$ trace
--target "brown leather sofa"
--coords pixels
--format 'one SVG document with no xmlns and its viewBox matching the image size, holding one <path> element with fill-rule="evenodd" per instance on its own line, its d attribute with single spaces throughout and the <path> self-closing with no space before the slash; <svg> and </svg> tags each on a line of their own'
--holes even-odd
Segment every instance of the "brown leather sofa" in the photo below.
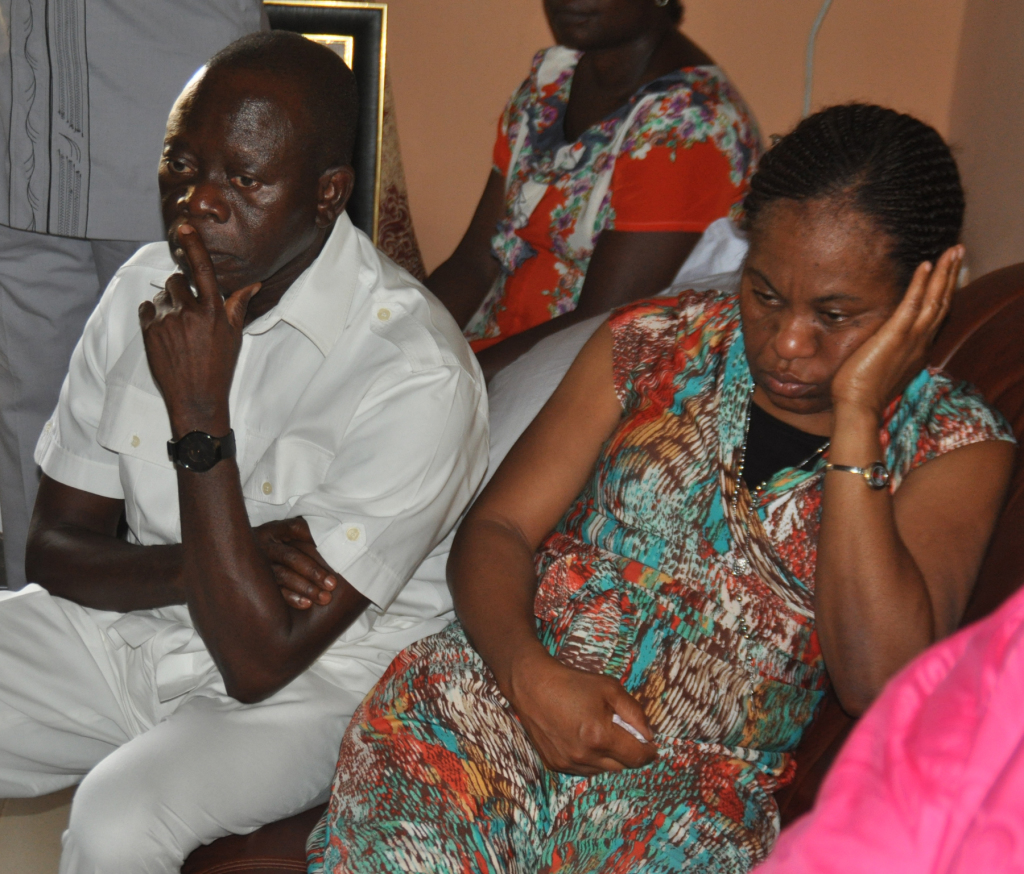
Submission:
<svg viewBox="0 0 1024 874">
<path fill-rule="evenodd" d="M 948 320 L 938 338 L 931 357 L 933 363 L 975 384 L 1009 420 L 1019 440 L 1024 438 L 1024 263 L 985 275 L 959 292 Z M 262 828 L 248 836 L 228 836 L 194 852 L 182 869 L 182 874 L 264 874 L 305 871 L 304 848 L 306 838 L 323 809 L 317 808 Z M 1024 463 L 1019 457 L 1010 492 L 964 619 L 965 624 L 987 615 L 1024 583 Z M 821 781 L 854 723 L 830 695 L 798 748 L 796 780 L 777 795 L 784 824 L 809 809 Z"/>
</svg>

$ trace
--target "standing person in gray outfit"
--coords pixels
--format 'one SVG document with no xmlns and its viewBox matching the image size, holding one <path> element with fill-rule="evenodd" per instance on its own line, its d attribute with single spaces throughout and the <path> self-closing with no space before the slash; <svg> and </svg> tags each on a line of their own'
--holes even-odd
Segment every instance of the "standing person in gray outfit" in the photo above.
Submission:
<svg viewBox="0 0 1024 874">
<path fill-rule="evenodd" d="M 0 500 L 7 585 L 14 590 L 25 585 L 25 538 L 39 482 L 33 451 L 43 425 L 55 406 L 74 345 L 109 279 L 141 244 L 163 238 L 156 174 L 168 111 L 185 83 L 208 58 L 238 37 L 262 28 L 262 2 L 253 0 L 0 0 Z"/>
</svg>

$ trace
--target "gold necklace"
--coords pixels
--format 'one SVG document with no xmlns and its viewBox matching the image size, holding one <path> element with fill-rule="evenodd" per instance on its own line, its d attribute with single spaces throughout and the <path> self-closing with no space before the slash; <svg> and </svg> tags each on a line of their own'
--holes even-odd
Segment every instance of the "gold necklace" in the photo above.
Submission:
<svg viewBox="0 0 1024 874">
<path fill-rule="evenodd" d="M 755 387 L 751 385 L 743 441 L 736 477 L 736 484 L 732 500 L 732 510 L 736 510 L 745 465 L 751 418 L 752 399 Z M 744 614 L 746 603 L 745 593 L 739 588 L 733 595 L 738 607 L 737 620 L 737 629 L 750 647 L 753 643 L 753 636 Z M 727 559 L 730 570 L 738 576 L 746 576 L 753 569 L 750 560 L 740 550 L 739 544 L 735 543 Z M 752 651 L 748 651 L 745 655 L 740 654 L 743 669 L 747 672 L 752 684 L 756 684 L 760 678 L 760 671 Z M 802 469 L 828 449 L 831 440 L 828 440 L 795 468 Z M 754 512 L 753 504 L 771 479 L 771 475 L 750 492 L 752 507 L 750 512 Z M 744 526 L 749 534 L 749 519 L 744 519 Z"/>
<path fill-rule="evenodd" d="M 744 440 L 741 448 L 740 459 L 736 476 L 736 485 L 732 499 L 732 509 L 736 510 L 742 477 L 745 466 L 753 402 L 754 386 L 752 385 L 750 391 L 744 431 Z M 798 465 L 794 465 L 795 469 L 804 470 L 808 464 L 826 451 L 831 443 L 829 439 Z M 752 502 L 756 500 L 771 478 L 776 475 L 773 473 L 753 489 L 749 491 Z"/>
</svg>

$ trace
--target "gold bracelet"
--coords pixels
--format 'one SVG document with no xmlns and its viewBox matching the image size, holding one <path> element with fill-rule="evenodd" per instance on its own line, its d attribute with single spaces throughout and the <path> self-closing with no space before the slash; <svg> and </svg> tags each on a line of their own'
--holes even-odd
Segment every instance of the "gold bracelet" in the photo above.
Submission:
<svg viewBox="0 0 1024 874">
<path fill-rule="evenodd" d="M 826 463 L 825 468 L 826 473 L 832 471 L 853 473 L 861 477 L 869 488 L 876 490 L 884 488 L 889 484 L 891 477 L 890 472 L 882 462 L 875 462 L 866 468 L 839 464 Z"/>
</svg>

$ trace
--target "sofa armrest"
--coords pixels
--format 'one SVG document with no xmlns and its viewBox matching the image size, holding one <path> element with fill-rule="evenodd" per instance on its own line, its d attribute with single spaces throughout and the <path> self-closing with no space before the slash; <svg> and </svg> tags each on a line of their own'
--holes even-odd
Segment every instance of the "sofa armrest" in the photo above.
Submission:
<svg viewBox="0 0 1024 874">
<path fill-rule="evenodd" d="M 307 871 L 305 849 L 307 839 L 324 812 L 325 805 L 320 805 L 287 819 L 268 824 L 246 836 L 230 835 L 198 849 L 191 854 L 181 869 L 181 874 L 293 874 Z"/>
</svg>

